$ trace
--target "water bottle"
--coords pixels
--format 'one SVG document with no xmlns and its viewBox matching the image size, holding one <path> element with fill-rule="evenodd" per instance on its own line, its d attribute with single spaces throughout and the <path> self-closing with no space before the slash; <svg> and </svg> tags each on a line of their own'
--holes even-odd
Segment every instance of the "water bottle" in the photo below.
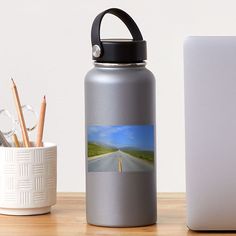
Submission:
<svg viewBox="0 0 236 236">
<path fill-rule="evenodd" d="M 95 225 L 113 227 L 129 227 L 150 225 L 156 223 L 156 194 L 155 139 L 155 79 L 153 75 L 146 67 L 146 44 L 138 27 L 132 18 L 125 11 L 115 8 L 111 8 L 100 13 L 94 20 L 91 31 L 92 53 L 95 67 L 87 73 L 85 80 L 86 159 L 86 205 L 87 223 Z M 105 14 L 113 14 L 125 23 L 134 39 L 100 39 L 100 32 L 101 22 Z"/>
</svg>

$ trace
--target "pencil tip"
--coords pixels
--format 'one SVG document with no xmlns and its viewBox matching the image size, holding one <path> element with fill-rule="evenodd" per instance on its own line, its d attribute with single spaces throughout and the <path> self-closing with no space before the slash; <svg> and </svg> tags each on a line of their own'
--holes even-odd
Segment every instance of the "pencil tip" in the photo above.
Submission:
<svg viewBox="0 0 236 236">
<path fill-rule="evenodd" d="M 15 83 L 12 77 L 11 76 L 11 80 L 13 84 L 14 86 L 15 84 Z"/>
<path fill-rule="evenodd" d="M 46 95 L 44 95 L 43 100 L 46 101 Z"/>
</svg>

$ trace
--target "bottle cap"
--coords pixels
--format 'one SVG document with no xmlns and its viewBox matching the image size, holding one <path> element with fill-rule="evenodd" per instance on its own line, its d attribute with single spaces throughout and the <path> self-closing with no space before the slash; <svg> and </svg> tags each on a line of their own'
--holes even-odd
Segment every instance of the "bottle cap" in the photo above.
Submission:
<svg viewBox="0 0 236 236">
<path fill-rule="evenodd" d="M 147 57 L 146 54 L 146 42 L 143 38 L 141 33 L 136 23 L 127 13 L 120 9 L 116 8 L 110 8 L 100 13 L 95 19 L 93 23 L 91 32 L 92 52 L 93 59 L 97 62 L 112 63 L 136 63 L 144 61 Z M 101 22 L 105 14 L 112 14 L 118 17 L 127 27 L 132 35 L 133 39 L 101 39 L 100 34 Z"/>
</svg>

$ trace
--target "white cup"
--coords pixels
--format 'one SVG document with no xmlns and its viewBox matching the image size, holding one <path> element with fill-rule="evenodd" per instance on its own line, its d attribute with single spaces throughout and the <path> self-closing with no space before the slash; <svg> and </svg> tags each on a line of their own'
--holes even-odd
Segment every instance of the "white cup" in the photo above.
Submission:
<svg viewBox="0 0 236 236">
<path fill-rule="evenodd" d="M 44 214 L 50 212 L 51 208 L 56 202 L 57 167 L 57 145 L 49 143 L 44 143 L 44 147 L 17 148 L 13 147 L 0 147 L 0 214 L 19 215 L 31 215 Z"/>
</svg>

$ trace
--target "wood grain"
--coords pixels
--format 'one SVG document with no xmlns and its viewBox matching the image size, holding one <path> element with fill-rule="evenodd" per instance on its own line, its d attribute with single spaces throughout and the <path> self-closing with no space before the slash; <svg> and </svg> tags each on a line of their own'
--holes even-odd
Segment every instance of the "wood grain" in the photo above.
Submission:
<svg viewBox="0 0 236 236">
<path fill-rule="evenodd" d="M 41 104 L 40 113 L 40 115 L 38 125 L 38 129 L 36 143 L 36 147 L 41 147 L 43 146 L 42 142 L 43 138 L 44 125 L 45 121 L 46 105 L 46 98 L 44 95 L 43 100 Z"/>
<path fill-rule="evenodd" d="M 109 228 L 92 226 L 86 223 L 85 204 L 85 193 L 58 193 L 58 198 L 57 205 L 53 207 L 51 214 L 36 216 L 10 216 L 0 215 L 0 235 L 9 236 L 15 235 L 34 236 L 52 236 L 56 235 L 63 236 L 69 236 L 102 235 L 108 236 L 115 235 L 138 236 L 145 235 L 150 236 L 154 235 L 169 236 L 200 235 L 227 235 L 222 233 L 198 233 L 188 230 L 185 224 L 186 220 L 185 213 L 186 209 L 185 200 L 185 193 L 162 193 L 158 194 L 158 223 L 155 225 L 145 227 L 129 228 Z"/>
<path fill-rule="evenodd" d="M 23 142 L 25 147 L 30 147 L 30 143 L 28 135 L 26 126 L 24 117 L 20 100 L 17 88 L 15 83 L 13 79 L 11 79 L 12 81 L 12 89 L 15 103 L 18 116 L 19 121 L 20 123 L 22 134 Z"/>
</svg>

